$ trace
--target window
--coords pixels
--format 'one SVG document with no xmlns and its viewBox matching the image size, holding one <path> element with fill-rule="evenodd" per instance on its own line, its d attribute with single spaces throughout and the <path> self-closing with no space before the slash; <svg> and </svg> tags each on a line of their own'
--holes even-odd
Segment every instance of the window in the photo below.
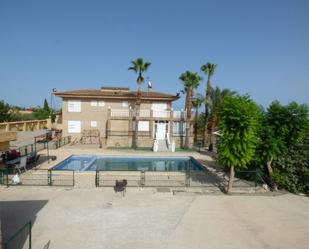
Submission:
<svg viewBox="0 0 309 249">
<path fill-rule="evenodd" d="M 100 101 L 99 100 L 98 105 L 101 107 L 105 106 L 105 102 L 104 101 Z"/>
<path fill-rule="evenodd" d="M 91 101 L 91 106 L 94 107 L 96 107 L 98 105 L 98 101 L 94 100 Z"/>
<path fill-rule="evenodd" d="M 81 101 L 79 100 L 69 100 L 68 103 L 68 112 L 81 112 Z"/>
<path fill-rule="evenodd" d="M 91 121 L 90 124 L 91 127 L 97 127 L 97 121 Z"/>
<path fill-rule="evenodd" d="M 123 101 L 122 103 L 122 107 L 128 107 L 128 101 Z"/>
<path fill-rule="evenodd" d="M 186 123 L 184 122 L 174 122 L 173 125 L 173 134 L 178 135 L 185 135 L 186 131 Z"/>
<path fill-rule="evenodd" d="M 68 121 L 68 133 L 81 133 L 81 121 Z"/>
<path fill-rule="evenodd" d="M 138 131 L 149 131 L 149 121 L 139 121 L 138 124 Z"/>
</svg>

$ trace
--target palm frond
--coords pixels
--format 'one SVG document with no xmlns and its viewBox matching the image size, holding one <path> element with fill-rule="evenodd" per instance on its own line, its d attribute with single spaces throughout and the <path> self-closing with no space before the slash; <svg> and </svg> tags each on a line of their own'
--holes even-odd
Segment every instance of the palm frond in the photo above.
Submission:
<svg viewBox="0 0 309 249">
<path fill-rule="evenodd" d="M 212 76 L 215 72 L 217 65 L 218 64 L 212 64 L 214 63 L 207 62 L 207 63 L 201 66 L 201 71 L 205 73 L 207 75 Z"/>
</svg>

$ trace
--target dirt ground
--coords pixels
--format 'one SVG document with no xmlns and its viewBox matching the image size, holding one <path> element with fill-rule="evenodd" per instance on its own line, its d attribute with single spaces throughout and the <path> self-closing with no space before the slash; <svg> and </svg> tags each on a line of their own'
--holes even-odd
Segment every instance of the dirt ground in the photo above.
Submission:
<svg viewBox="0 0 309 249">
<path fill-rule="evenodd" d="M 128 189 L 126 196 L 122 197 L 119 193 L 114 193 L 112 188 L 78 189 L 47 187 L 0 187 L 0 203 L 3 235 L 7 236 L 30 219 L 33 221 L 32 237 L 33 249 L 41 249 L 49 243 L 49 249 L 99 249 L 103 248 L 108 249 L 124 248 L 131 249 L 160 249 L 164 248 L 173 249 L 223 249 L 227 248 L 236 249 L 267 249 L 305 249 L 309 248 L 309 198 L 288 194 L 276 196 L 239 196 L 213 195 L 195 195 L 191 193 L 176 194 L 168 193 L 159 193 L 152 189 L 140 190 L 136 188 Z"/>
</svg>

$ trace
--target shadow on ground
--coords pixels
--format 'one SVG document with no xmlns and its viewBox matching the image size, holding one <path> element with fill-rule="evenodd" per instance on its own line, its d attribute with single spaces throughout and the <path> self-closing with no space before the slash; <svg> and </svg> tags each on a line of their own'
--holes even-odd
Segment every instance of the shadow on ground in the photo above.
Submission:
<svg viewBox="0 0 309 249">
<path fill-rule="evenodd" d="M 31 221 L 32 225 L 35 223 L 36 218 L 36 214 L 47 204 L 48 200 L 28 200 L 26 201 L 0 201 L 0 208 L 1 228 L 2 238 L 3 242 L 7 241 L 10 238 L 20 229 L 28 222 Z M 24 244 L 27 243 L 28 229 L 23 229 L 26 230 L 21 232 L 10 244 L 9 248 L 20 249 L 24 248 Z"/>
</svg>

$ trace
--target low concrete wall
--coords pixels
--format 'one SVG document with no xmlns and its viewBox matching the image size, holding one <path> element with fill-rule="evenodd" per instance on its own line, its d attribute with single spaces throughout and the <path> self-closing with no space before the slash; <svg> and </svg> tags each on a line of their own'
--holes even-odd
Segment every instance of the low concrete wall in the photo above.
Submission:
<svg viewBox="0 0 309 249">
<path fill-rule="evenodd" d="M 109 137 L 106 141 L 106 146 L 109 147 L 131 147 L 132 143 L 132 137 L 130 136 L 112 136 L 114 137 Z"/>
<path fill-rule="evenodd" d="M 0 151 L 5 151 L 9 149 L 10 145 L 10 141 L 13 141 L 17 139 L 17 133 L 15 132 L 6 132 L 0 131 Z"/>
<path fill-rule="evenodd" d="M 30 131 L 46 129 L 51 129 L 51 121 L 50 119 L 46 119 L 44 120 L 36 120 L 24 121 L 8 122 L 0 123 L 0 131 Z"/>
</svg>

